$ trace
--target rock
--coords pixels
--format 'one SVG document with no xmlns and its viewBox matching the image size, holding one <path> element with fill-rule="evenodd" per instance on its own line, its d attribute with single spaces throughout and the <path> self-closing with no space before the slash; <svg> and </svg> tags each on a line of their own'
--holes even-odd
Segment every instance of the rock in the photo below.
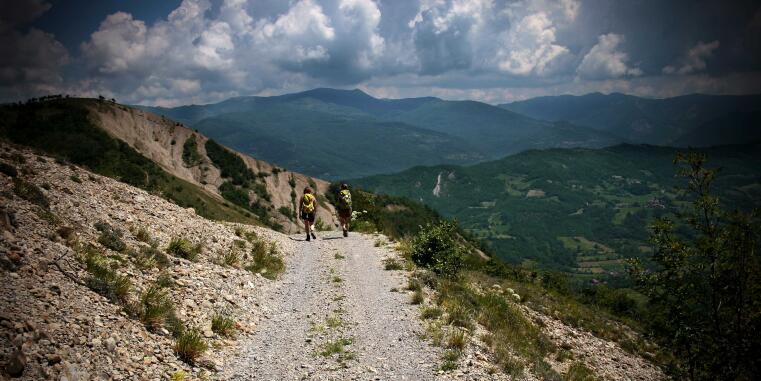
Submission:
<svg viewBox="0 0 761 381">
<path fill-rule="evenodd" d="M 116 348 L 116 341 L 113 337 L 109 337 L 109 338 L 105 340 L 105 345 L 109 352 L 114 352 Z"/>
<path fill-rule="evenodd" d="M 48 354 L 46 357 L 46 358 L 48 365 L 52 365 L 51 366 L 59 363 L 63 360 L 62 359 L 60 355 L 56 353 L 52 353 L 54 354 Z"/>
<path fill-rule="evenodd" d="M 6 372 L 12 377 L 16 378 L 22 376 L 27 362 L 26 356 L 19 350 L 15 350 L 11 355 L 9 360 L 5 367 Z"/>
</svg>

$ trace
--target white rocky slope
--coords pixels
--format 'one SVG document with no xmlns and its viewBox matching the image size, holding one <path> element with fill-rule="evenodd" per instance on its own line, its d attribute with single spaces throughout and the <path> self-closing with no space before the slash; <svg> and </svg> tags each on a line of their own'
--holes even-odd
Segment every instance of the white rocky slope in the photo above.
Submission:
<svg viewBox="0 0 761 381">
<path fill-rule="evenodd" d="M 173 175 L 202 188 L 218 199 L 222 200 L 218 187 L 225 181 L 221 176 L 220 170 L 213 165 L 206 152 L 205 145 L 209 138 L 167 118 L 141 110 L 113 103 L 87 99 L 82 99 L 90 114 L 91 121 L 112 136 L 123 141 Z M 279 213 L 279 208 L 283 207 L 292 208 L 291 190 L 295 189 L 299 197 L 304 188 L 309 185 L 314 186 L 318 194 L 325 194 L 328 190 L 329 183 L 323 180 L 312 178 L 302 174 L 279 169 L 267 162 L 230 150 L 238 155 L 254 173 L 269 173 L 263 180 L 271 197 L 270 201 L 262 200 L 252 191 L 249 195 L 253 200 L 271 206 L 271 217 L 288 231 L 295 232 L 300 227 L 296 222 Z M 183 160 L 183 147 L 187 139 L 195 137 L 201 162 L 189 167 Z M 323 203 L 317 211 L 317 217 L 328 226 L 333 226 L 338 223 L 332 205 Z M 289 183 L 292 178 L 294 183 L 293 189 Z"/>
<path fill-rule="evenodd" d="M 238 225 L 214 222 L 198 216 L 190 209 L 185 209 L 143 191 L 72 166 L 61 166 L 51 159 L 0 143 L 0 161 L 18 167 L 20 178 L 39 187 L 49 202 L 49 211 L 14 194 L 13 178 L 0 173 L 0 227 L 2 238 L 0 245 L 0 285 L 0 360 L 7 376 L 9 368 L 24 364 L 22 379 L 32 380 L 45 379 L 166 379 L 178 369 L 195 376 L 214 370 L 226 356 L 235 351 L 235 340 L 221 338 L 210 331 L 211 316 L 217 311 L 230 311 L 238 318 L 240 339 L 252 332 L 258 321 L 259 311 L 248 300 L 274 282 L 244 270 L 212 264 L 217 255 L 228 250 L 236 239 L 235 229 Z M 147 229 L 163 251 L 172 237 L 185 237 L 196 243 L 203 243 L 203 250 L 197 263 L 173 257 L 167 270 L 175 284 L 170 293 L 179 317 L 189 325 L 199 327 L 210 344 L 209 350 L 198 362 L 204 366 L 191 367 L 177 358 L 173 351 L 173 338 L 166 332 L 150 333 L 141 322 L 128 316 L 122 308 L 82 284 L 88 277 L 74 251 L 58 233 L 63 226 L 73 229 L 75 239 L 81 244 L 102 247 L 97 241 L 99 233 L 92 225 L 101 221 L 123 231 L 125 244 L 134 249 L 147 245 L 129 233 L 131 228 L 140 227 Z M 106 250 L 107 254 L 124 262 L 118 273 L 128 275 L 133 285 L 130 298 L 134 301 L 159 275 L 159 269 L 138 270 L 126 255 Z M 283 235 L 266 229 L 244 226 L 267 240 L 276 242 L 283 253 L 293 253 L 292 242 Z"/>
</svg>

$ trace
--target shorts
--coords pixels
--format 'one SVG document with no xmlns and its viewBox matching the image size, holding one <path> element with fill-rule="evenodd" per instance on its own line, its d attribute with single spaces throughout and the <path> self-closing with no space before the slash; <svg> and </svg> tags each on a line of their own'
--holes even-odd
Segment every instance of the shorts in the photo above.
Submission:
<svg viewBox="0 0 761 381">
<path fill-rule="evenodd" d="M 347 208 L 349 209 L 337 209 L 337 213 L 340 218 L 345 218 L 343 219 L 351 218 L 352 212 L 351 208 Z"/>
<path fill-rule="evenodd" d="M 312 224 L 315 220 L 315 213 L 313 212 L 308 212 L 302 211 L 301 215 L 301 219 L 305 221 L 312 222 Z"/>
</svg>

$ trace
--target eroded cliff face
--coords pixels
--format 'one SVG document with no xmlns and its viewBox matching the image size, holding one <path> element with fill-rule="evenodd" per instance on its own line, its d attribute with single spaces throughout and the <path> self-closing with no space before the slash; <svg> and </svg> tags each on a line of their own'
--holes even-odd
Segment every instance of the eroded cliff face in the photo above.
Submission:
<svg viewBox="0 0 761 381">
<path fill-rule="evenodd" d="M 113 136 L 125 142 L 141 154 L 155 162 L 172 175 L 196 185 L 221 200 L 223 199 L 219 188 L 226 180 L 222 178 L 220 169 L 212 162 L 206 151 L 207 137 L 165 117 L 121 105 L 105 102 L 91 101 L 88 105 L 93 123 Z M 285 232 L 296 233 L 302 225 L 294 216 L 293 210 L 306 186 L 314 187 L 318 195 L 324 195 L 328 190 L 328 182 L 276 167 L 271 164 L 234 151 L 230 150 L 242 159 L 247 166 L 256 174 L 260 174 L 259 179 L 265 185 L 269 201 L 252 191 L 248 193 L 251 201 L 267 208 L 269 221 L 264 221 L 271 225 L 280 224 Z M 327 229 L 337 225 L 334 208 L 322 197 L 317 197 L 321 204 L 317 211 L 317 217 Z M 196 148 L 200 158 L 190 164 L 183 160 L 184 144 L 191 138 L 196 140 Z"/>
</svg>

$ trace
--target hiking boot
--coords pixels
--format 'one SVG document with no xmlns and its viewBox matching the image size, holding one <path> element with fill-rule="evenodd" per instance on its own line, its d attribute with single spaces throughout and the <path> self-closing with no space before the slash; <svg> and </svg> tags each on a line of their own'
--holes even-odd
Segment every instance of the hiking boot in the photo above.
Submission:
<svg viewBox="0 0 761 381">
<path fill-rule="evenodd" d="M 346 229 L 343 230 L 343 235 L 344 237 L 348 237 L 348 230 Z"/>
<path fill-rule="evenodd" d="M 308 232 L 306 235 L 306 241 L 310 241 L 311 239 L 310 235 L 309 234 Z"/>
<path fill-rule="evenodd" d="M 311 237 L 316 240 L 317 238 L 315 234 L 313 233 L 311 233 Z"/>
</svg>

